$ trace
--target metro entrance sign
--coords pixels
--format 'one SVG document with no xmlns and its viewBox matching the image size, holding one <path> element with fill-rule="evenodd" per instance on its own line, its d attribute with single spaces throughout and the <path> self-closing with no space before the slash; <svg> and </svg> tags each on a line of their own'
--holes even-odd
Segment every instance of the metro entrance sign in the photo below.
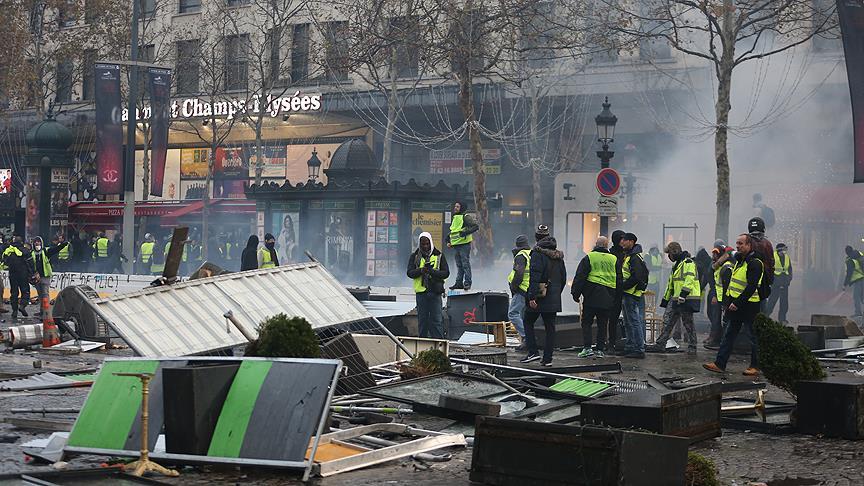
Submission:
<svg viewBox="0 0 864 486">
<path fill-rule="evenodd" d="M 616 170 L 609 168 L 603 168 L 598 172 L 596 182 L 596 187 L 598 191 L 602 196 L 611 197 L 618 193 L 621 184 L 621 180 L 620 176 Z"/>
</svg>

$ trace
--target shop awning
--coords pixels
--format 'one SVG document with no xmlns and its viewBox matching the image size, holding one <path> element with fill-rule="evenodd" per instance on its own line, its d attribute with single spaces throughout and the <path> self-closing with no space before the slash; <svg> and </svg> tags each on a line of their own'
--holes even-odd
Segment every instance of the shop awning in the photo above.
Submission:
<svg viewBox="0 0 864 486">
<path fill-rule="evenodd" d="M 849 184 L 847 185 L 835 185 L 819 187 L 813 191 L 804 207 L 804 212 L 810 216 L 831 220 L 831 222 L 847 223 L 860 222 L 864 219 L 862 211 L 864 207 L 864 185 Z"/>
<path fill-rule="evenodd" d="M 72 202 L 69 208 L 70 219 L 85 223 L 92 221 L 104 222 L 111 220 L 122 218 L 124 211 L 124 206 L 122 202 Z M 185 215 L 199 213 L 203 207 L 203 200 L 193 201 L 138 201 L 135 205 L 135 216 L 162 216 L 175 219 Z M 213 212 L 251 215 L 255 213 L 255 202 L 246 200 L 212 199 L 210 208 Z"/>
</svg>

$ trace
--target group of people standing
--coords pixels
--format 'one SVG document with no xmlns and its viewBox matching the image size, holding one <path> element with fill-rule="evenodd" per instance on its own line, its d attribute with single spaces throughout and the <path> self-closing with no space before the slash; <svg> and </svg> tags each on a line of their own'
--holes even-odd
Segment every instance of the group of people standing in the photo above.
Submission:
<svg viewBox="0 0 864 486">
<path fill-rule="evenodd" d="M 12 313 L 11 318 L 17 320 L 19 313 L 25 317 L 29 316 L 26 308 L 30 301 L 30 285 L 36 287 L 39 300 L 48 298 L 51 280 L 54 272 L 53 267 L 58 264 L 59 255 L 67 249 L 69 244 L 61 235 L 54 239 L 55 243 L 49 247 L 45 246 L 42 238 L 37 236 L 27 243 L 21 235 L 14 235 L 8 244 L 4 239 L 0 239 L 0 269 L 8 272 L 10 289 L 10 304 Z M 0 277 L 0 296 L 4 295 L 3 279 Z M 0 313 L 8 312 L 0 298 Z M 39 314 L 41 318 L 41 308 Z"/>
</svg>

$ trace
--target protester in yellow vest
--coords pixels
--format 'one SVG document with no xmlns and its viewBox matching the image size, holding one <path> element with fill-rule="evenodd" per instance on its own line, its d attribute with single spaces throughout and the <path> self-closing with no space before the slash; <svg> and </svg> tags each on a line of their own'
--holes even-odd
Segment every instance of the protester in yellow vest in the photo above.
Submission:
<svg viewBox="0 0 864 486">
<path fill-rule="evenodd" d="M 655 294 L 656 298 L 660 298 L 660 291 L 659 284 L 662 268 L 662 261 L 663 257 L 656 245 L 652 245 L 645 260 L 645 262 L 649 272 L 648 279 L 648 286 L 647 290 L 651 291 Z"/>
<path fill-rule="evenodd" d="M 103 273 L 107 273 L 110 265 L 109 252 L 110 241 L 104 232 L 100 232 L 93 245 L 93 254 L 95 265 L 95 269 L 92 271 Z"/>
<path fill-rule="evenodd" d="M 50 284 L 53 271 L 50 261 L 52 257 L 58 254 L 62 249 L 67 247 L 68 242 L 63 241 L 58 245 L 45 249 L 43 239 L 37 236 L 32 240 L 32 253 L 35 270 L 37 275 L 39 276 L 35 285 L 40 300 L 49 296 Z M 41 304 L 39 314 L 42 315 Z"/>
<path fill-rule="evenodd" d="M 274 235 L 267 233 L 264 240 L 264 248 L 259 249 L 258 254 L 258 268 L 273 268 L 279 266 L 279 262 L 277 253 L 275 249 L 275 245 L 276 241 Z"/>
<path fill-rule="evenodd" d="M 609 241 L 607 237 L 601 236 L 597 238 L 594 248 L 580 262 L 571 285 L 571 294 L 575 302 L 582 298 L 582 312 L 580 318 L 583 336 L 583 348 L 578 357 L 585 358 L 593 356 L 603 357 L 606 347 L 606 333 L 612 310 L 615 304 L 615 290 L 617 286 L 617 274 L 616 270 L 617 258 L 608 251 Z M 596 317 L 597 325 L 597 347 L 593 347 L 592 325 Z"/>
<path fill-rule="evenodd" d="M 65 244 L 56 255 L 52 256 L 50 260 L 55 271 L 58 272 L 62 272 L 69 271 L 72 254 L 72 244 Z M 62 233 L 55 236 L 52 240 L 52 246 L 59 246 L 65 239 Z"/>
<path fill-rule="evenodd" d="M 729 315 L 729 324 L 724 334 L 717 356 L 713 362 L 703 364 L 704 368 L 710 371 L 720 373 L 724 372 L 736 340 L 743 325 L 750 335 L 750 342 L 751 354 L 749 367 L 742 373 L 747 376 L 756 376 L 759 372 L 757 366 L 757 345 L 753 325 L 755 318 L 760 311 L 760 298 L 759 290 L 762 283 L 765 271 L 765 266 L 755 251 L 754 238 L 747 234 L 741 234 L 736 240 L 736 255 L 729 286 L 723 298 L 725 304 L 728 299 L 727 311 Z"/>
<path fill-rule="evenodd" d="M 460 201 L 456 201 L 453 206 L 451 221 L 449 231 L 445 237 L 445 241 L 448 247 L 454 250 L 454 258 L 456 262 L 457 270 L 456 280 L 454 284 L 450 289 L 461 289 L 470 290 L 472 283 L 472 274 L 470 261 L 471 243 L 474 240 L 472 234 L 479 229 L 478 225 L 474 222 L 473 218 L 465 213 L 466 208 L 464 203 Z"/>
<path fill-rule="evenodd" d="M 151 273 L 154 260 L 155 240 L 151 233 L 146 233 L 144 239 L 145 241 L 140 246 L 137 261 L 137 265 L 136 273 L 144 275 Z"/>
<path fill-rule="evenodd" d="M 647 287 L 649 272 L 642 256 L 642 247 L 637 242 L 637 236 L 632 233 L 625 233 L 620 242 L 625 254 L 622 267 L 622 282 L 623 296 L 622 307 L 626 342 L 624 347 L 625 357 L 640 359 L 644 359 L 645 343 L 645 323 L 644 319 L 645 305 L 643 294 Z"/>
<path fill-rule="evenodd" d="M 19 310 L 27 318 L 26 306 L 29 302 L 30 290 L 30 283 L 35 277 L 32 254 L 24 244 L 23 236 L 15 235 L 12 244 L 5 248 L 2 255 L 3 262 L 8 269 L 10 288 L 10 300 L 12 311 L 11 319 L 17 319 Z"/>
<path fill-rule="evenodd" d="M 3 261 L 4 258 L 0 257 L 0 313 L 6 313 L 10 311 L 5 307 L 3 297 L 5 293 L 4 274 L 6 272 L 7 268 L 6 264 Z M 1 256 L 8 246 L 6 239 L 3 235 L 0 235 L 0 254 Z"/>
<path fill-rule="evenodd" d="M 777 243 L 773 257 L 774 261 L 774 281 L 771 287 L 772 290 L 765 307 L 764 314 L 770 316 L 773 312 L 775 305 L 779 302 L 778 320 L 782 323 L 788 323 L 787 316 L 789 305 L 789 287 L 793 278 L 793 272 L 788 251 L 788 246 L 784 243 Z"/>
<path fill-rule="evenodd" d="M 666 246 L 665 251 L 673 266 L 660 307 L 665 308 L 663 319 L 663 328 L 654 345 L 646 349 L 656 352 L 664 352 L 668 341 L 676 324 L 679 320 L 684 328 L 685 339 L 688 345 L 687 352 L 695 355 L 697 342 L 693 318 L 693 314 L 701 309 L 701 287 L 696 265 L 688 252 L 684 251 L 679 243 L 673 241 Z"/>
<path fill-rule="evenodd" d="M 864 254 L 850 246 L 846 246 L 845 251 L 847 256 L 846 261 L 846 274 L 844 282 L 844 292 L 847 287 L 852 287 L 853 300 L 855 310 L 853 317 L 862 316 L 862 303 L 864 303 L 864 266 Z"/>
<path fill-rule="evenodd" d="M 525 296 L 528 289 L 530 277 L 530 257 L 531 249 L 526 235 L 518 235 L 515 241 L 515 246 L 512 251 L 514 259 L 513 267 L 508 277 L 508 284 L 511 294 L 508 311 L 508 318 L 515 328 L 521 339 L 525 339 L 524 316 L 526 303 Z M 526 349 L 524 341 L 515 350 L 522 351 Z"/>
<path fill-rule="evenodd" d="M 732 272 L 732 248 L 727 246 L 723 240 L 717 240 L 712 251 L 712 277 L 709 281 L 710 286 L 708 315 L 711 325 L 708 339 L 703 343 L 703 347 L 710 350 L 718 350 L 721 342 L 724 327 L 728 320 L 728 313 L 724 313 L 723 297 L 729 284 Z"/>
<path fill-rule="evenodd" d="M 418 248 L 409 257 L 407 268 L 407 276 L 412 279 L 415 294 L 419 333 L 420 338 L 427 338 L 444 339 L 444 334 L 442 304 L 442 295 L 444 291 L 444 282 L 449 276 L 449 268 L 444 254 L 435 248 L 430 233 L 423 231 L 418 238 Z"/>
</svg>

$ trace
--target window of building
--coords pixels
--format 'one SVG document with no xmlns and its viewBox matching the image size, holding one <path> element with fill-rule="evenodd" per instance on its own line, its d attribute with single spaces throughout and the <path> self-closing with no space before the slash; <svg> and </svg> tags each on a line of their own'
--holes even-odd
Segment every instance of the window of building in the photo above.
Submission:
<svg viewBox="0 0 864 486">
<path fill-rule="evenodd" d="M 225 89 L 229 91 L 236 90 L 244 90 L 248 88 L 248 69 L 249 37 L 248 33 L 240 35 L 230 36 L 225 38 L 225 58 L 224 63 L 225 73 Z"/>
<path fill-rule="evenodd" d="M 227 5 L 230 7 L 236 7 L 250 4 L 250 0 L 227 0 Z"/>
<path fill-rule="evenodd" d="M 525 67 L 533 69 L 545 68 L 551 64 L 554 57 L 553 44 L 553 32 L 555 24 L 551 19 L 554 14 L 554 5 L 550 2 L 539 2 L 525 13 L 529 16 L 522 30 L 520 43 L 523 50 L 523 59 Z"/>
<path fill-rule="evenodd" d="M 199 83 L 200 57 L 200 41 L 197 39 L 179 41 L 176 43 L 177 49 L 177 54 L 175 71 L 176 83 L 176 90 L 177 94 L 192 94 L 200 92 Z"/>
<path fill-rule="evenodd" d="M 149 82 L 148 69 L 145 67 L 140 67 L 137 69 L 138 79 L 138 95 L 139 99 L 144 98 L 149 98 Z M 150 44 L 139 46 L 138 54 L 138 61 L 146 63 L 153 63 L 155 58 L 155 45 Z"/>
<path fill-rule="evenodd" d="M 91 101 L 95 100 L 95 75 L 94 71 L 97 54 L 96 50 L 89 49 L 84 52 L 82 71 L 82 100 Z"/>
<path fill-rule="evenodd" d="M 156 9 L 156 0 L 139 0 L 139 5 L 140 11 L 142 18 L 151 18 L 155 17 Z"/>
<path fill-rule="evenodd" d="M 71 61 L 63 61 L 58 63 L 56 71 L 56 100 L 60 103 L 69 103 L 72 101 L 73 81 L 73 65 Z"/>
<path fill-rule="evenodd" d="M 396 74 L 397 78 L 416 78 L 419 73 L 419 51 L 411 45 L 410 40 L 415 33 L 419 34 L 418 18 L 404 16 L 390 19 L 390 24 L 391 38 L 400 40 L 391 47 L 394 51 L 392 60 L 394 64 L 392 68 L 396 70 Z"/>
<path fill-rule="evenodd" d="M 268 51 L 268 73 L 269 79 L 274 85 L 282 82 L 286 74 L 284 70 L 287 64 L 282 61 L 286 58 L 286 52 L 285 37 L 281 27 L 275 27 L 267 32 L 266 43 Z"/>
<path fill-rule="evenodd" d="M 199 12 L 201 7 L 201 0 L 179 0 L 179 13 L 184 13 Z"/>
<path fill-rule="evenodd" d="M 325 30 L 325 70 L 326 78 L 330 80 L 344 80 L 348 79 L 349 68 L 348 21 L 334 21 L 326 23 Z"/>
<path fill-rule="evenodd" d="M 60 27 L 68 27 L 76 25 L 77 21 L 77 5 L 75 0 L 67 0 L 58 4 L 58 23 Z"/>
<path fill-rule="evenodd" d="M 296 82 L 306 80 L 309 75 L 309 47 L 310 43 L 309 30 L 309 23 L 293 25 L 293 29 L 291 51 L 291 81 Z"/>
</svg>

